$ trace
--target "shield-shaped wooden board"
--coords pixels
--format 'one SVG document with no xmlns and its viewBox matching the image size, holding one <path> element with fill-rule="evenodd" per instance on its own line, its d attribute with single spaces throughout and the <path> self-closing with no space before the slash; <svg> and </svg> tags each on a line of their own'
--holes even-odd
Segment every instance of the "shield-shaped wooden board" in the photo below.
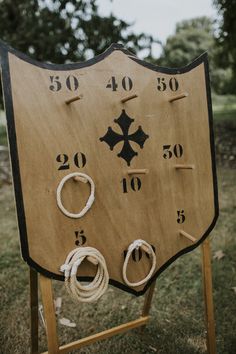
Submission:
<svg viewBox="0 0 236 354">
<path fill-rule="evenodd" d="M 177 69 L 162 68 L 142 61 L 119 45 L 113 45 L 104 53 L 85 63 L 58 65 L 37 62 L 1 43 L 2 75 L 6 114 L 22 253 L 24 260 L 32 267 L 46 276 L 61 280 L 65 279 L 59 269 L 69 252 L 77 246 L 93 246 L 103 254 L 107 264 L 111 284 L 137 295 L 143 294 L 155 278 L 180 255 L 192 250 L 201 243 L 214 227 L 218 214 L 218 207 L 210 90 L 209 85 L 207 54 L 203 55 L 186 67 Z M 82 218 L 72 218 L 65 215 L 57 205 L 56 191 L 60 182 L 64 177 L 73 172 L 83 173 L 91 177 L 95 185 L 95 202 Z M 155 273 L 147 283 L 135 288 L 128 287 L 123 281 L 122 268 L 128 245 L 137 239 L 143 239 L 151 245 L 155 251 L 157 262 Z M 63 206 L 71 213 L 78 213 L 84 208 L 90 193 L 90 185 L 70 178 L 64 185 L 61 196 Z M 134 251 L 128 265 L 128 277 L 133 283 L 145 277 L 150 267 L 150 256 L 140 249 Z M 78 273 L 79 279 L 91 279 L 96 269 L 88 262 L 83 262 Z"/>
</svg>

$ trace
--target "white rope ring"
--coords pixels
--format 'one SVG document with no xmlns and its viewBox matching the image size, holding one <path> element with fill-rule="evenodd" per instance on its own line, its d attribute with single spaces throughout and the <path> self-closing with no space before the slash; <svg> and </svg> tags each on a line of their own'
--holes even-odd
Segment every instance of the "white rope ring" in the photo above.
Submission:
<svg viewBox="0 0 236 354">
<path fill-rule="evenodd" d="M 128 249 L 123 266 L 123 279 L 128 286 L 132 287 L 136 287 L 141 285 L 145 283 L 150 279 L 154 272 L 156 267 L 156 256 L 152 246 L 145 241 L 141 239 L 138 239 L 129 245 Z M 135 249 L 139 249 L 142 245 L 144 245 L 148 248 L 149 252 L 150 257 L 151 255 L 152 261 L 152 266 L 148 274 L 145 278 L 138 282 L 134 283 L 130 282 L 127 278 L 127 267 L 129 259 L 132 253 Z"/>
<path fill-rule="evenodd" d="M 56 196 L 57 200 L 57 204 L 61 211 L 67 216 L 71 218 L 80 218 L 86 214 L 87 212 L 91 207 L 95 199 L 95 185 L 91 177 L 83 173 L 75 172 L 69 174 L 62 178 L 57 188 Z M 73 177 L 77 177 L 75 176 L 82 177 L 87 183 L 87 180 L 90 184 L 91 190 L 90 195 L 87 202 L 85 206 L 79 213 L 75 214 L 68 211 L 63 205 L 61 199 L 61 192 L 64 185 L 66 181 Z"/>
<path fill-rule="evenodd" d="M 67 257 L 65 263 L 60 267 L 60 271 L 64 272 L 66 289 L 73 298 L 81 302 L 93 302 L 97 300 L 104 294 L 108 287 L 109 280 L 109 276 L 105 260 L 101 253 L 96 249 L 92 247 L 78 247 L 70 252 Z M 97 272 L 93 280 L 89 284 L 85 285 L 81 284 L 77 279 L 77 271 L 79 266 L 87 256 L 93 257 L 98 263 L 97 268 Z"/>
</svg>

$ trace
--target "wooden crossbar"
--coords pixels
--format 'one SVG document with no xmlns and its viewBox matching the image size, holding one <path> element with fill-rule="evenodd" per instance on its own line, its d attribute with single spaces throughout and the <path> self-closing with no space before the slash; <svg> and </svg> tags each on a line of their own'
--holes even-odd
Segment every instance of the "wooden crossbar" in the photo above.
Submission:
<svg viewBox="0 0 236 354">
<path fill-rule="evenodd" d="M 55 312 L 53 298 L 52 283 L 51 279 L 47 278 L 40 274 L 40 281 L 46 326 L 48 346 L 48 351 L 41 353 L 44 354 L 65 354 L 71 351 L 93 343 L 97 341 L 102 340 L 138 327 L 144 328 L 149 319 L 148 315 L 150 308 L 155 286 L 155 282 L 151 285 L 146 294 L 142 314 L 140 318 L 83 338 L 61 346 L 58 343 Z M 215 328 L 212 292 L 212 282 L 211 267 L 210 246 L 209 241 L 205 240 L 202 245 L 203 266 L 202 266 L 204 290 L 207 334 L 207 348 L 209 354 L 216 354 Z M 38 317 L 36 312 L 38 299 L 37 288 L 37 275 L 32 270 L 30 275 L 31 293 L 31 322 L 32 326 L 31 331 L 31 354 L 38 354 L 38 329 L 36 328 L 38 324 Z"/>
<path fill-rule="evenodd" d="M 48 347 L 48 351 L 41 354 L 64 354 L 69 352 L 72 350 L 77 349 L 90 344 L 99 340 L 106 339 L 115 335 L 132 329 L 138 327 L 144 327 L 147 323 L 149 319 L 148 313 L 149 313 L 155 285 L 155 281 L 148 290 L 146 295 L 142 313 L 141 317 L 137 319 L 103 331 L 61 346 L 59 344 L 57 333 L 57 328 L 55 312 L 53 299 L 53 295 L 52 280 L 40 274 L 39 279 L 41 288 L 42 300 L 44 308 L 44 312 L 46 327 Z"/>
<path fill-rule="evenodd" d="M 58 353 L 64 354 L 67 353 L 72 350 L 77 349 L 90 344 L 99 340 L 107 339 L 108 338 L 120 333 L 122 333 L 131 329 L 141 326 L 145 325 L 148 322 L 149 316 L 145 316 L 118 326 L 112 328 L 81 339 L 67 344 L 59 347 Z M 47 352 L 41 353 L 44 354 L 49 354 L 48 350 Z"/>
</svg>

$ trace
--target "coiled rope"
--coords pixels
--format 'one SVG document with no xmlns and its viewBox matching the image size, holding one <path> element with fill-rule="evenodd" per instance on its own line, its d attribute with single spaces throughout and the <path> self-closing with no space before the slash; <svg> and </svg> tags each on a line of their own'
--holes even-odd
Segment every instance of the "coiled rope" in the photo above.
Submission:
<svg viewBox="0 0 236 354">
<path fill-rule="evenodd" d="M 69 174 L 62 178 L 57 188 L 56 196 L 57 200 L 57 204 L 61 211 L 67 216 L 71 218 L 80 218 L 86 214 L 87 212 L 91 207 L 95 199 L 95 186 L 93 181 L 91 177 L 83 173 L 75 172 Z M 63 205 L 61 199 L 61 192 L 64 185 L 66 181 L 74 177 L 81 177 L 81 181 L 85 182 L 83 183 L 89 182 L 90 184 L 91 190 L 90 195 L 86 204 L 84 208 L 78 213 L 77 214 L 69 212 Z"/>
<path fill-rule="evenodd" d="M 60 267 L 60 271 L 64 272 L 65 280 L 65 284 L 67 291 L 71 294 L 73 298 L 81 302 L 93 302 L 97 300 L 104 294 L 108 287 L 109 280 L 109 276 L 105 260 L 101 253 L 96 249 L 92 247 L 78 247 L 70 252 L 67 257 L 65 263 Z M 92 282 L 86 285 L 82 285 L 77 279 L 77 271 L 79 266 L 85 258 L 89 256 L 93 258 L 98 262 L 97 267 L 97 272 Z"/>
<path fill-rule="evenodd" d="M 141 239 L 138 239 L 129 245 L 128 249 L 123 266 L 123 279 L 128 286 L 132 287 L 136 287 L 145 283 L 150 279 L 154 272 L 156 267 L 156 256 L 152 247 L 152 246 L 145 241 Z M 132 253 L 135 249 L 139 250 L 138 249 L 144 245 L 147 250 L 147 251 L 152 261 L 152 265 L 150 270 L 147 276 L 143 279 L 138 282 L 134 283 L 130 282 L 127 278 L 127 267 L 129 260 L 130 257 Z"/>
</svg>

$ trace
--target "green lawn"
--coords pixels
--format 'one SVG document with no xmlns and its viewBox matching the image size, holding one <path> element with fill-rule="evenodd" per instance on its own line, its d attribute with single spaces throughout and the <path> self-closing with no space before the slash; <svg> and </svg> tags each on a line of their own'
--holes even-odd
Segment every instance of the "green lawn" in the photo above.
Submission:
<svg viewBox="0 0 236 354">
<path fill-rule="evenodd" d="M 232 95 L 219 96 L 214 94 L 212 96 L 214 119 L 214 120 L 216 124 L 220 122 L 234 120 L 236 117 L 236 96 Z"/>
<path fill-rule="evenodd" d="M 152 306 L 150 322 L 142 334 L 135 330 L 108 340 L 99 342 L 83 349 L 80 353 L 118 354 L 125 353 L 144 353 L 183 354 L 206 353 L 205 340 L 204 311 L 201 271 L 201 249 L 199 248 L 193 252 L 182 257 L 169 267 L 158 279 Z M 0 239 L 1 248 L 0 261 L 0 306 L 1 310 L 0 333 L 0 354 L 23 354 L 29 352 L 29 302 L 28 267 L 21 259 L 12 190 L 12 186 L 3 186 L 1 190 L 0 199 L 2 207 L 0 211 L 1 228 Z M 236 244 L 235 240 L 236 224 L 236 198 L 235 171 L 231 169 L 218 170 L 220 198 L 220 217 L 212 234 L 212 245 L 213 253 L 219 250 L 223 251 L 225 255 L 221 260 L 214 259 L 212 263 L 213 267 L 213 283 L 216 323 L 218 354 L 234 354 L 236 346 L 235 330 L 236 326 L 236 294 L 231 287 L 236 287 Z M 107 293 L 96 304 L 74 304 L 67 296 L 61 283 L 55 282 L 55 296 L 62 296 L 63 300 L 61 317 L 65 317 L 77 323 L 77 328 L 69 328 L 59 325 L 60 343 L 64 343 L 131 320 L 139 316 L 142 304 L 144 298 L 137 298 L 111 287 Z M 46 343 L 44 327 L 40 324 L 40 350 L 46 350 Z"/>
<path fill-rule="evenodd" d="M 99 342 L 83 349 L 79 353 L 119 354 L 124 353 L 137 354 L 141 353 L 178 354 L 185 354 L 206 353 L 203 294 L 201 272 L 201 247 L 192 252 L 183 256 L 171 265 L 158 279 L 150 314 L 152 318 L 143 333 L 134 330 L 107 340 Z M 21 260 L 12 186 L 4 185 L 0 189 L 0 300 L 0 354 L 24 354 L 29 353 L 29 291 L 28 266 Z M 220 216 L 216 226 L 211 235 L 212 253 L 221 250 L 225 255 L 221 260 L 212 259 L 213 275 L 213 291 L 215 310 L 218 354 L 236 354 L 236 338 L 235 334 L 236 322 L 236 294 L 233 289 L 236 285 L 236 244 L 235 240 L 236 228 L 236 168 L 219 167 L 218 172 L 218 177 L 220 208 Z M 61 313 L 59 317 L 65 317 L 77 323 L 77 328 L 68 328 L 58 324 L 61 345 L 62 344 L 134 319 L 139 316 L 144 298 L 137 298 L 111 287 L 105 295 L 96 304 L 74 304 L 66 295 L 63 284 L 55 281 L 55 297 L 62 296 L 63 300 Z M 234 112 L 235 96 L 214 98 L 214 105 L 217 141 L 225 146 L 227 141 L 231 141 L 229 156 L 232 155 L 232 147 L 235 140 L 234 131 L 236 114 L 228 112 Z M 47 347 L 44 327 L 40 322 L 40 350 L 44 351 Z M 6 134 L 0 126 L 0 145 L 6 143 Z M 231 132 L 233 136 L 228 135 L 222 140 L 223 131 L 221 127 L 227 128 L 227 135 Z"/>
<path fill-rule="evenodd" d="M 215 112 L 220 111 L 229 111 L 236 110 L 236 96 L 234 95 L 217 95 L 213 93 L 212 95 L 213 109 Z"/>
</svg>

